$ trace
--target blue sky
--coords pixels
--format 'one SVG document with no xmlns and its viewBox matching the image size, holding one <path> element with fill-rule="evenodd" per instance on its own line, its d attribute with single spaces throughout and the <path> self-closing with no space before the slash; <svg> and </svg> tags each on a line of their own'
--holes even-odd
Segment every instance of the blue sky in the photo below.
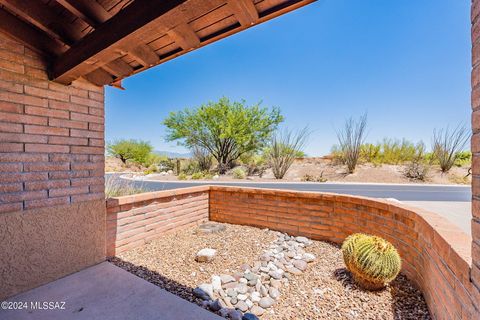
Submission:
<svg viewBox="0 0 480 320">
<path fill-rule="evenodd" d="M 183 152 L 184 148 L 164 141 L 165 129 L 161 123 L 169 112 L 195 106 L 225 96 L 234 99 L 246 99 L 250 104 L 263 100 L 263 106 L 279 106 L 286 119 L 283 125 L 294 130 L 308 125 L 312 132 L 306 151 L 310 156 L 327 154 L 336 140 L 335 130 L 340 128 L 346 118 L 368 112 L 369 126 L 368 142 L 376 142 L 384 137 L 403 138 L 430 143 L 434 127 L 453 126 L 461 122 L 469 125 L 470 109 L 470 47 L 469 0 L 320 0 L 315 3 L 195 51 L 123 81 L 125 91 L 107 87 L 106 102 L 106 139 L 132 138 L 150 141 L 156 149 Z"/>
</svg>

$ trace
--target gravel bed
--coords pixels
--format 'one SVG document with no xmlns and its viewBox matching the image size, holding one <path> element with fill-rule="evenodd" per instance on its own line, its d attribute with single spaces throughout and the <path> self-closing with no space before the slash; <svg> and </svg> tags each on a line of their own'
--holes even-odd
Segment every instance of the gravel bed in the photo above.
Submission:
<svg viewBox="0 0 480 320">
<path fill-rule="evenodd" d="M 223 232 L 206 234 L 198 232 L 198 227 L 191 227 L 167 234 L 153 241 L 146 245 L 120 254 L 109 260 L 114 264 L 150 282 L 191 302 L 201 303 L 193 294 L 193 289 L 201 283 L 210 281 L 213 274 L 233 273 L 238 270 L 241 265 L 253 262 L 260 256 L 265 248 L 276 238 L 272 232 L 266 232 L 260 229 L 236 225 L 224 224 L 226 228 Z M 204 248 L 216 249 L 217 253 L 214 260 L 208 263 L 199 263 L 195 261 L 196 252 Z"/>
<path fill-rule="evenodd" d="M 409 281 L 404 275 L 400 275 L 387 289 L 377 292 L 364 291 L 357 287 L 345 269 L 339 246 L 325 242 L 312 241 L 307 251 L 317 257 L 302 274 L 289 276 L 287 285 L 281 287 L 279 296 L 274 305 L 262 315 L 261 319 L 410 319 L 430 319 L 428 309 L 421 293 Z M 194 296 L 193 291 L 199 284 L 211 281 L 212 275 L 225 274 L 232 274 L 240 270 L 242 265 L 247 264 L 252 265 L 277 238 L 276 232 L 256 228 L 225 224 L 226 228 L 223 232 L 206 234 L 198 233 L 198 227 L 193 227 L 168 234 L 142 247 L 123 253 L 109 261 L 187 300 L 201 305 L 202 301 Z M 204 248 L 216 249 L 217 253 L 213 261 L 208 263 L 199 263 L 195 261 L 196 252 Z"/>
</svg>

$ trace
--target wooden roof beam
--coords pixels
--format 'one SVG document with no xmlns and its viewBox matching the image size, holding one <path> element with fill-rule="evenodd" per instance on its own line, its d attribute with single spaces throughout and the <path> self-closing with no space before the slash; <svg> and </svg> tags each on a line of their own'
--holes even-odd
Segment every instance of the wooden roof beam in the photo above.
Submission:
<svg viewBox="0 0 480 320">
<path fill-rule="evenodd" d="M 144 66 L 147 67 L 155 65 L 160 59 L 158 55 L 149 47 L 146 45 L 140 45 L 128 51 L 128 54 L 132 56 L 139 62 Z"/>
<path fill-rule="evenodd" d="M 66 19 L 54 13 L 52 9 L 47 5 L 39 1 L 9 0 L 0 0 L 0 4 L 4 5 L 8 9 L 30 23 L 54 37 L 58 38 L 67 45 L 70 45 L 79 40 L 82 36 L 81 29 L 76 26 Z"/>
<path fill-rule="evenodd" d="M 102 66 L 103 69 L 107 71 L 111 74 L 118 78 L 121 78 L 130 75 L 134 70 L 132 67 L 121 58 L 119 58 L 115 60 Z"/>
<path fill-rule="evenodd" d="M 90 25 L 95 27 L 111 18 L 112 16 L 104 7 L 94 0 L 55 0 L 60 4 L 66 9 Z"/>
<path fill-rule="evenodd" d="M 5 34 L 24 44 L 33 50 L 38 52 L 43 55 L 52 56 L 60 56 L 67 48 L 61 42 L 50 37 L 45 33 L 26 23 L 5 10 L 0 8 L 0 32 Z"/>
<path fill-rule="evenodd" d="M 187 50 L 195 48 L 199 46 L 201 42 L 199 38 L 192 28 L 187 24 L 182 24 L 169 31 L 168 34 L 175 43 L 177 43 L 182 49 Z"/>
<path fill-rule="evenodd" d="M 226 0 L 233 13 L 242 26 L 250 26 L 258 22 L 259 18 L 259 14 L 252 0 Z"/>
<path fill-rule="evenodd" d="M 165 14 L 188 1 L 189 0 L 136 0 L 131 4 L 110 19 L 97 27 L 92 33 L 88 34 L 74 45 L 66 52 L 54 61 L 51 72 L 51 79 L 66 84 L 71 83 L 79 74 L 77 68 L 82 70 L 82 64 L 87 60 L 106 53 L 121 49 L 122 45 L 125 46 L 137 43 L 138 31 L 143 27 L 159 18 Z"/>
</svg>

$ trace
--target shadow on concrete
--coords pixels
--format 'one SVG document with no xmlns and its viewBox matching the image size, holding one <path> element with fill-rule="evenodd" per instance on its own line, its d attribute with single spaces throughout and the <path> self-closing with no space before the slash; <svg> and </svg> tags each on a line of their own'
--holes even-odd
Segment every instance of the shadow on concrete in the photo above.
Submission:
<svg viewBox="0 0 480 320">
<path fill-rule="evenodd" d="M 195 289 L 184 285 L 161 274 L 151 270 L 143 266 L 133 264 L 118 257 L 109 257 L 108 261 L 113 264 L 161 288 L 186 300 L 195 304 L 200 305 L 202 301 L 194 296 L 193 291 Z"/>
</svg>

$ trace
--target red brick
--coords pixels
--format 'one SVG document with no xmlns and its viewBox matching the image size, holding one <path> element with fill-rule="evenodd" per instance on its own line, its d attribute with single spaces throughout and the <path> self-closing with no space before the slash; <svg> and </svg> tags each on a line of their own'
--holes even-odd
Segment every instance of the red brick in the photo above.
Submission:
<svg viewBox="0 0 480 320">
<path fill-rule="evenodd" d="M 2 133 L 0 136 L 0 141 L 5 142 L 14 142 L 33 143 L 47 143 L 47 137 L 42 135 L 25 134 L 21 133 Z"/>
<path fill-rule="evenodd" d="M 72 111 L 80 113 L 88 113 L 88 107 L 74 104 L 70 102 L 64 102 L 52 100 L 50 100 L 49 103 L 49 107 L 53 109 L 57 109 L 61 110 Z"/>
<path fill-rule="evenodd" d="M 58 119 L 50 118 L 47 123 L 51 126 L 66 128 L 85 129 L 89 128 L 88 127 L 88 122 L 76 121 L 70 120 Z"/>
<path fill-rule="evenodd" d="M 6 113 L 0 112 L 0 119 L 5 122 L 11 122 L 29 124 L 46 125 L 47 123 L 48 118 L 47 117 L 43 117 L 27 115 L 10 113 Z"/>
<path fill-rule="evenodd" d="M 57 172 L 49 172 L 48 175 L 50 179 L 66 179 L 75 178 L 88 177 L 89 175 L 89 171 L 59 171 Z"/>
<path fill-rule="evenodd" d="M 4 193 L 19 192 L 23 191 L 23 184 L 21 183 L 9 183 L 5 184 L 0 184 L 0 194 Z M 1 168 L 1 164 L 0 166 Z"/>
<path fill-rule="evenodd" d="M 105 152 L 104 148 L 100 147 L 88 147 L 72 146 L 71 149 L 71 153 L 78 154 L 102 154 Z"/>
<path fill-rule="evenodd" d="M 97 200 L 101 200 L 105 199 L 105 197 L 104 193 L 98 192 L 100 193 L 93 193 L 78 195 L 72 195 L 71 198 L 71 202 L 74 203 L 80 202 Z"/>
<path fill-rule="evenodd" d="M 0 203 L 15 202 L 29 200 L 34 200 L 47 198 L 47 193 L 44 189 L 40 191 L 26 191 L 15 193 L 10 193 L 0 194 Z"/>
<path fill-rule="evenodd" d="M 104 95 L 101 93 L 89 91 L 88 93 L 88 97 L 91 99 L 96 100 L 102 102 L 104 101 Z"/>
<path fill-rule="evenodd" d="M 0 153 L 0 162 L 23 162 L 48 161 L 48 155 L 44 154 L 39 154 L 17 153 Z"/>
<path fill-rule="evenodd" d="M 12 212 L 19 211 L 23 209 L 23 204 L 22 202 L 19 202 L 15 203 L 10 203 L 0 204 L 0 213 L 8 212 Z"/>
<path fill-rule="evenodd" d="M 78 186 L 95 185 L 97 184 L 102 185 L 106 182 L 105 181 L 104 177 L 91 177 L 87 178 L 75 178 L 71 180 L 71 185 L 74 186 Z"/>
<path fill-rule="evenodd" d="M 27 181 L 23 184 L 25 184 L 25 190 L 29 191 L 38 190 L 45 190 L 55 188 L 64 188 L 70 186 L 70 180 L 49 180 L 45 181 Z"/>
<path fill-rule="evenodd" d="M 65 205 L 70 203 L 70 198 L 67 196 L 68 197 L 51 198 L 36 200 L 25 201 L 25 209 L 31 209 L 35 208 L 52 206 L 61 205 Z"/>
<path fill-rule="evenodd" d="M 0 58 L 0 68 L 17 73 L 19 73 L 23 74 L 25 71 L 24 65 L 23 65 L 19 63 L 6 60 Z"/>
<path fill-rule="evenodd" d="M 23 94 L 15 93 L 4 91 L 0 91 L 0 100 L 10 102 L 28 105 L 38 106 L 43 107 L 47 107 L 48 105 L 48 100 L 46 99 L 30 96 Z"/>
<path fill-rule="evenodd" d="M 69 136 L 69 129 L 65 128 L 46 126 L 26 125 L 25 124 L 24 128 L 25 133 L 39 134 L 46 135 Z"/>
<path fill-rule="evenodd" d="M 88 139 L 84 138 L 65 137 L 51 136 L 49 137 L 48 138 L 48 143 L 53 144 L 58 144 L 77 145 L 88 145 Z"/>
<path fill-rule="evenodd" d="M 104 117 L 104 112 L 103 108 L 94 108 L 90 107 L 89 110 L 89 114 L 99 116 Z"/>
<path fill-rule="evenodd" d="M 49 192 L 49 197 L 57 197 L 62 196 L 73 195 L 84 194 L 89 193 L 89 189 L 88 186 L 83 186 L 81 187 L 70 187 L 58 189 L 50 189 Z"/>
<path fill-rule="evenodd" d="M 23 85 L 13 82 L 8 81 L 0 80 L 0 88 L 8 91 L 18 93 L 22 93 L 23 91 Z"/>
<path fill-rule="evenodd" d="M 92 131 L 101 131 L 103 136 L 104 128 L 106 127 L 102 124 L 90 123 L 88 125 L 88 129 Z"/>
<path fill-rule="evenodd" d="M 27 114 L 43 116 L 51 117 L 56 118 L 69 119 L 69 113 L 68 111 L 52 109 L 39 107 L 29 106 L 25 106 L 25 113 Z"/>
<path fill-rule="evenodd" d="M 10 102 L 0 101 L 0 111 L 12 113 L 22 113 L 23 111 L 23 106 L 15 103 Z"/>
<path fill-rule="evenodd" d="M 97 116 L 93 115 L 89 115 L 81 113 L 71 112 L 70 116 L 71 120 L 75 120 L 82 121 L 97 123 L 103 124 L 104 122 L 104 118 L 102 117 Z"/>
<path fill-rule="evenodd" d="M 24 171 L 26 172 L 43 171 L 66 171 L 70 170 L 70 163 L 66 163 L 62 162 L 58 163 L 46 162 L 44 163 L 40 162 L 37 162 L 33 163 L 24 163 Z"/>
<path fill-rule="evenodd" d="M 95 138 L 99 139 L 103 139 L 104 137 L 104 133 L 102 132 L 96 132 L 85 130 L 70 129 L 70 135 L 73 137 Z"/>
<path fill-rule="evenodd" d="M 75 96 L 71 96 L 70 99 L 71 102 L 82 105 L 86 106 L 99 108 L 103 108 L 104 105 L 103 102 L 93 100 L 79 97 Z"/>
<path fill-rule="evenodd" d="M 23 164 L 21 163 L 0 163 L 0 172 L 21 172 L 23 168 Z"/>
<path fill-rule="evenodd" d="M 49 157 L 49 161 L 54 162 L 85 162 L 89 161 L 89 157 L 88 155 L 68 154 L 50 154 Z"/>
<path fill-rule="evenodd" d="M 71 169 L 75 171 L 78 170 L 91 170 L 96 169 L 100 167 L 104 167 L 103 164 L 90 162 L 82 162 L 80 163 L 71 163 Z"/>
<path fill-rule="evenodd" d="M 23 126 L 22 124 L 10 123 L 0 122 L 0 132 L 7 132 L 18 133 L 23 132 Z"/>
<path fill-rule="evenodd" d="M 47 90 L 27 85 L 25 85 L 24 89 L 26 94 L 34 96 L 56 100 L 65 101 L 69 101 L 70 97 L 69 95 L 61 92 L 49 90 Z"/>
<path fill-rule="evenodd" d="M 50 153 L 69 153 L 70 149 L 70 146 L 60 145 L 37 144 L 36 144 L 25 144 L 25 152 L 29 152 Z"/>
<path fill-rule="evenodd" d="M 20 143 L 0 143 L 0 152 L 22 152 L 24 148 L 24 145 Z"/>
</svg>

